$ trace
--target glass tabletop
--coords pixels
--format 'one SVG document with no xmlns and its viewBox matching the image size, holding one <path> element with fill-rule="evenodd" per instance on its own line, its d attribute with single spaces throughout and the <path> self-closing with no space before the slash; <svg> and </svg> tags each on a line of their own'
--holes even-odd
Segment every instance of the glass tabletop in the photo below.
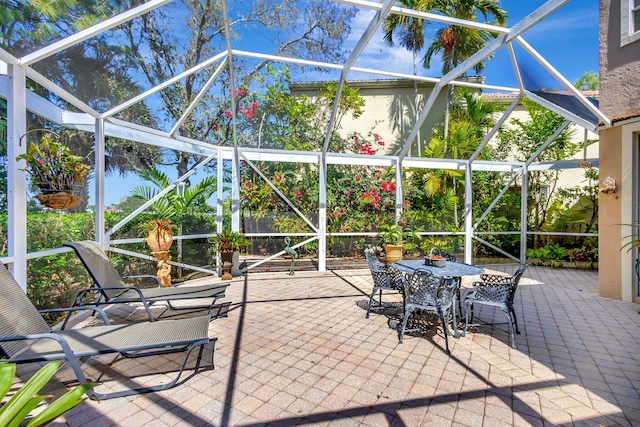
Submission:
<svg viewBox="0 0 640 427">
<path fill-rule="evenodd" d="M 461 263 L 456 262 L 446 261 L 446 265 L 442 267 L 426 266 L 424 260 L 402 260 L 390 265 L 391 267 L 408 274 L 412 274 L 419 269 L 424 269 L 428 270 L 437 276 L 457 277 L 478 275 L 483 273 L 484 269 L 480 266 Z"/>
</svg>

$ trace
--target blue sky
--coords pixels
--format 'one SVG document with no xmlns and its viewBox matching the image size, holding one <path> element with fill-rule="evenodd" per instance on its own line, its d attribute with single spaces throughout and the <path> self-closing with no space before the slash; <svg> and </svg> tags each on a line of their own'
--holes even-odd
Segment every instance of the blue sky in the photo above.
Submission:
<svg viewBox="0 0 640 427">
<path fill-rule="evenodd" d="M 574 82 L 586 71 L 598 71 L 599 50 L 598 31 L 598 0 L 573 0 L 523 35 L 524 39 L 546 59 L 555 68 L 570 81 Z M 412 56 L 410 52 L 398 47 L 391 49 L 385 46 L 380 30 L 369 44 L 357 62 L 357 66 L 375 69 L 412 73 Z M 487 83 L 506 86 L 517 86 L 508 53 L 503 49 L 491 60 L 487 62 L 484 74 L 487 79 Z M 144 183 L 137 176 L 129 175 L 123 178 L 116 176 L 107 176 L 106 193 L 106 206 L 116 203 L 122 198 L 130 194 L 130 188 Z M 501 5 L 508 13 L 508 27 L 512 26 L 543 4 L 546 0 L 502 0 Z M 559 84 L 525 53 L 516 51 L 521 65 L 528 73 L 539 87 L 558 88 Z M 345 46 L 345 50 L 351 50 L 370 21 L 373 12 L 365 11 L 358 14 L 352 22 L 352 33 L 349 37 Z M 440 63 L 435 62 L 429 71 L 420 67 L 418 71 L 420 75 L 440 77 Z M 379 77 L 352 73 L 349 78 L 360 78 L 371 79 Z M 327 80 L 327 76 L 308 73 L 307 78 Z M 436 32 L 438 24 L 433 24 L 427 28 L 427 34 Z"/>
<path fill-rule="evenodd" d="M 573 0 L 548 17 L 523 35 L 524 39 L 572 83 L 586 71 L 598 71 L 598 0 Z M 412 74 L 412 54 L 404 48 L 391 49 L 384 44 L 381 31 L 378 31 L 356 63 L 357 66 L 369 68 L 402 72 Z M 493 59 L 487 62 L 484 74 L 489 84 L 516 86 L 516 82 L 507 50 L 502 48 Z M 513 26 L 546 2 L 545 0 L 502 0 L 501 5 L 508 13 L 508 27 Z M 545 76 L 546 71 L 542 70 L 525 52 L 516 50 L 518 60 L 542 87 L 559 87 L 553 78 Z M 351 50 L 370 20 L 373 12 L 368 11 L 359 14 L 352 23 L 353 32 L 347 43 L 347 49 Z M 419 67 L 418 74 L 433 77 L 441 77 L 441 63 L 434 61 L 430 70 Z M 426 35 L 435 33 L 439 25 L 433 22 L 426 29 Z M 360 73 L 353 77 L 368 79 L 377 77 Z M 420 52 L 419 59 L 423 58 Z"/>
</svg>

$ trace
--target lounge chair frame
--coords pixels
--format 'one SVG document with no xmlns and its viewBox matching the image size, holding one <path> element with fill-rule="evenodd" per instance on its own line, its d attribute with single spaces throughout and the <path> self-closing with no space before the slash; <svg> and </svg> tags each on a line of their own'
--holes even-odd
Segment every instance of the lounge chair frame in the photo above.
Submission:
<svg viewBox="0 0 640 427">
<path fill-rule="evenodd" d="M 142 303 L 151 322 L 156 320 L 150 309 L 150 305 L 157 302 L 166 303 L 171 310 L 196 310 L 207 309 L 207 314 L 211 314 L 212 309 L 217 299 L 225 296 L 227 284 L 205 285 L 162 288 L 157 277 L 149 275 L 131 276 L 121 276 L 97 242 L 91 241 L 67 242 L 63 245 L 73 249 L 87 270 L 95 285 L 78 293 L 74 299 L 72 306 L 80 306 L 125 303 Z M 131 278 L 154 278 L 159 286 L 155 288 L 142 288 L 127 285 L 124 280 Z M 172 301 L 184 300 L 203 299 L 211 298 L 211 303 L 207 305 L 181 307 L 173 305 Z"/>
<path fill-rule="evenodd" d="M 176 377 L 170 383 L 141 387 L 108 393 L 98 393 L 92 390 L 87 393 L 102 399 L 106 399 L 168 389 L 176 385 L 185 369 L 189 356 L 193 350 L 199 349 L 194 373 L 200 370 L 203 349 L 205 345 L 211 344 L 212 357 L 210 366 L 213 367 L 213 356 L 216 338 L 209 338 L 208 328 L 211 316 L 204 316 L 153 322 L 145 322 L 123 325 L 111 325 L 103 310 L 98 307 L 76 307 L 42 311 L 47 312 L 56 312 L 90 310 L 100 315 L 105 325 L 56 331 L 52 330 L 4 266 L 0 262 L 0 349 L 6 359 L 3 363 L 26 363 L 66 359 L 80 383 L 88 382 L 81 368 L 81 358 L 112 353 L 117 353 L 127 358 L 132 358 L 179 352 L 186 352 Z"/>
</svg>

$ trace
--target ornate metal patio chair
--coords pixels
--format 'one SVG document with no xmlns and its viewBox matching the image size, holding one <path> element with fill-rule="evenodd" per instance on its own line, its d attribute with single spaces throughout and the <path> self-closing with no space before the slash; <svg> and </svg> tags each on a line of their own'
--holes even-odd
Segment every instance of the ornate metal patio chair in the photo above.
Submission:
<svg viewBox="0 0 640 427">
<path fill-rule="evenodd" d="M 195 286 L 161 287 L 160 283 L 156 276 L 146 275 L 121 277 L 107 256 L 96 241 L 82 241 L 80 242 L 65 243 L 64 246 L 73 248 L 77 255 L 84 265 L 93 280 L 95 286 L 86 289 L 80 292 L 75 298 L 72 306 L 79 306 L 124 303 L 142 303 L 151 321 L 156 321 L 149 308 L 152 303 L 161 302 L 165 303 L 173 310 L 191 310 L 208 309 L 208 315 L 217 299 L 224 297 L 228 284 L 203 285 Z M 127 285 L 123 279 L 146 278 L 155 279 L 158 287 L 152 288 L 141 288 Z M 210 304 L 197 306 L 190 305 L 183 307 L 175 306 L 171 303 L 180 300 L 193 300 L 195 299 L 210 299 Z"/>
<path fill-rule="evenodd" d="M 429 270 L 417 270 L 409 278 L 405 284 L 406 304 L 404 317 L 399 338 L 399 343 L 402 343 L 408 320 L 412 313 L 419 311 L 432 311 L 438 313 L 443 329 L 445 338 L 446 352 L 450 354 L 448 342 L 449 330 L 447 323 L 448 312 L 451 308 L 454 312 L 452 317 L 454 321 L 454 328 L 458 329 L 455 325 L 455 304 L 454 306 L 456 283 L 454 280 L 442 278 L 434 275 Z"/>
<path fill-rule="evenodd" d="M 479 275 L 481 280 L 473 283 L 473 290 L 466 296 L 464 301 L 465 319 L 465 326 L 464 330 L 465 334 L 468 326 L 478 326 L 481 324 L 472 324 L 474 314 L 473 310 L 474 304 L 482 304 L 496 307 L 503 311 L 507 317 L 512 348 L 516 349 L 515 334 L 520 334 L 518 327 L 516 315 L 513 307 L 513 303 L 518 284 L 523 274 L 529 265 L 526 264 L 521 267 L 511 276 L 488 274 Z"/>
<path fill-rule="evenodd" d="M 53 331 L 1 262 L 0 265 L 0 357 L 11 363 L 25 363 L 66 359 L 80 383 L 86 383 L 87 380 L 81 368 L 82 358 L 103 354 L 118 353 L 122 356 L 129 358 L 180 352 L 186 353 L 176 377 L 168 383 L 102 394 L 91 391 L 87 394 L 95 394 L 99 399 L 104 399 L 167 389 L 176 384 L 185 368 L 190 352 L 199 348 L 195 371 L 199 370 L 204 346 L 211 343 L 212 353 L 216 339 L 209 338 L 208 331 L 211 316 L 204 316 L 153 322 L 144 322 L 125 325 L 110 325 L 105 313 L 98 307 L 76 307 L 65 309 L 43 310 L 43 312 L 58 312 L 86 310 L 92 310 L 100 315 L 105 325 Z"/>
<path fill-rule="evenodd" d="M 403 302 L 404 298 L 403 276 L 401 272 L 392 268 L 385 264 L 379 261 L 376 255 L 371 253 L 365 252 L 365 256 L 374 282 L 374 285 L 370 297 L 366 315 L 366 318 L 369 318 L 370 311 L 384 308 L 382 301 L 382 291 L 395 291 L 403 294 Z M 377 306 L 372 307 L 372 303 L 376 293 L 379 292 L 379 301 Z"/>
</svg>

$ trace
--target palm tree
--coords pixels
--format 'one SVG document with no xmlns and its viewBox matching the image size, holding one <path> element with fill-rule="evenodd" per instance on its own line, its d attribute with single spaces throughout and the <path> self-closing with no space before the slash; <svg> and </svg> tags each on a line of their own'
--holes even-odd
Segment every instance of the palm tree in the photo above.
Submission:
<svg viewBox="0 0 640 427">
<path fill-rule="evenodd" d="M 437 30 L 436 37 L 427 50 L 423 59 L 424 68 L 430 68 L 432 58 L 438 53 L 442 52 L 442 75 L 446 74 L 483 47 L 490 39 L 495 38 L 498 34 L 487 31 L 482 31 L 454 25 L 451 25 Z M 507 12 L 499 6 L 499 0 L 437 0 L 434 10 L 453 17 L 477 22 L 480 13 L 488 23 L 502 26 L 506 25 Z M 447 104 L 445 115 L 445 137 L 448 133 L 449 121 L 449 110 L 453 97 L 453 86 L 449 85 Z M 476 64 L 473 68 L 476 73 L 481 73 L 484 68 L 484 60 Z"/>
<path fill-rule="evenodd" d="M 184 219 L 189 215 L 205 212 L 209 209 L 206 203 L 208 198 L 212 196 L 217 190 L 217 177 L 209 175 L 197 184 L 184 187 L 176 187 L 181 191 L 169 192 L 154 203 L 151 208 L 157 218 L 173 220 L 178 226 L 178 234 L 182 235 Z M 154 185 L 152 186 L 140 186 L 133 188 L 132 195 L 139 199 L 148 200 L 154 197 L 159 191 L 168 187 L 172 184 L 172 180 L 163 172 L 156 169 L 151 169 L 140 172 L 141 177 Z M 182 240 L 178 240 L 178 262 L 182 261 Z M 181 276 L 181 266 L 178 271 Z"/>
<path fill-rule="evenodd" d="M 475 151 L 483 140 L 488 130 L 495 126 L 495 114 L 503 109 L 501 105 L 494 103 L 486 102 L 483 97 L 479 96 L 467 88 L 463 88 L 456 92 L 456 97 L 451 107 L 451 125 L 449 131 L 445 135 L 444 130 L 437 129 L 434 133 L 434 137 L 429 141 L 423 156 L 436 158 L 468 159 Z M 450 180 L 454 194 L 458 193 L 458 181 L 464 178 L 464 172 L 457 170 L 439 171 L 435 170 L 429 180 L 431 186 L 424 190 L 432 194 L 436 189 L 446 187 L 446 182 Z M 458 225 L 457 204 L 454 208 L 454 217 L 456 225 Z"/>
</svg>

